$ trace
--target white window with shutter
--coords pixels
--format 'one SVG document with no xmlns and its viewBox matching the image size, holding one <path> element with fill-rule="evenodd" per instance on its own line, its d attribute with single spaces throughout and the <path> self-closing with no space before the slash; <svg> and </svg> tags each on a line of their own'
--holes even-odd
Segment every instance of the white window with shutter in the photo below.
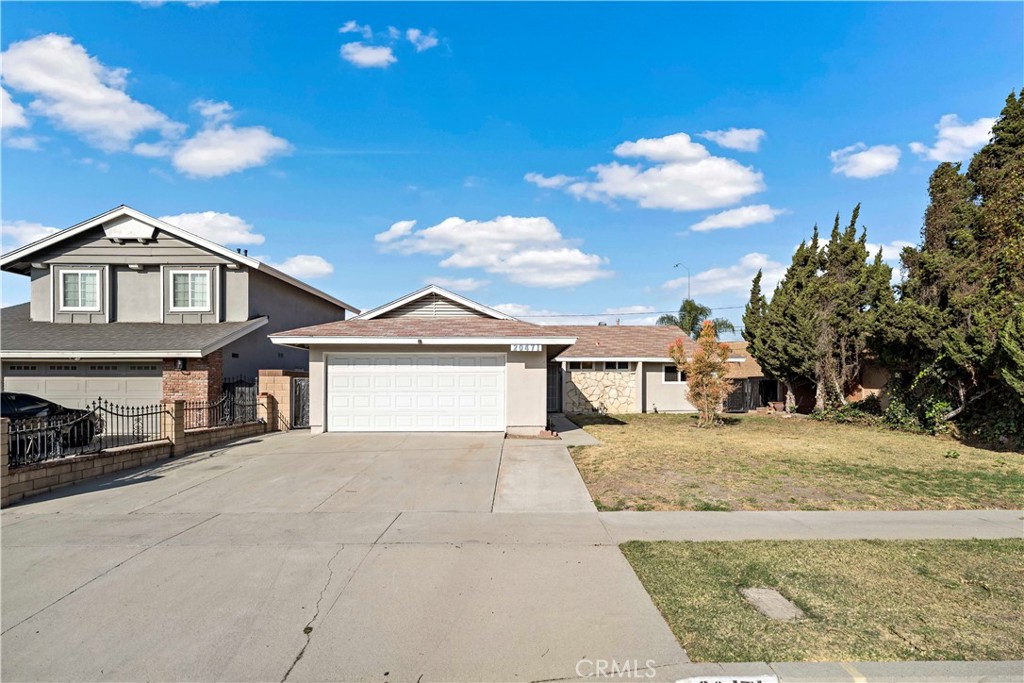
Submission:
<svg viewBox="0 0 1024 683">
<path fill-rule="evenodd" d="M 100 270 L 60 270 L 60 311 L 100 311 L 99 294 L 99 282 Z"/>
<path fill-rule="evenodd" d="M 170 310 L 175 312 L 186 311 L 209 311 L 211 299 L 210 272 L 205 270 L 190 270 L 186 271 L 170 271 L 171 293 L 171 303 Z"/>
</svg>

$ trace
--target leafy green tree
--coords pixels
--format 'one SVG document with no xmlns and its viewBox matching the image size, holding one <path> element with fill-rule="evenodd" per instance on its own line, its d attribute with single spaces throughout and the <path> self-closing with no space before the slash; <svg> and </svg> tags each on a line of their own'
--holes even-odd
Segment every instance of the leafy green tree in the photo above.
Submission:
<svg viewBox="0 0 1024 683">
<path fill-rule="evenodd" d="M 727 318 L 717 318 L 711 319 L 712 309 L 698 303 L 694 299 L 687 298 L 682 301 L 677 314 L 665 314 L 659 317 L 655 324 L 662 326 L 678 327 L 693 339 L 697 339 L 702 330 L 704 321 L 711 321 L 716 330 L 719 334 L 725 332 L 735 333 L 735 327 Z"/>
<path fill-rule="evenodd" d="M 721 423 L 719 417 L 723 404 L 732 388 L 732 381 L 727 379 L 730 350 L 727 344 L 718 342 L 715 323 L 707 319 L 703 323 L 697 339 L 697 348 L 687 358 L 687 347 L 680 338 L 668 348 L 669 355 L 675 362 L 678 368 L 686 373 L 689 401 L 699 410 L 698 427 L 711 427 Z"/>
</svg>

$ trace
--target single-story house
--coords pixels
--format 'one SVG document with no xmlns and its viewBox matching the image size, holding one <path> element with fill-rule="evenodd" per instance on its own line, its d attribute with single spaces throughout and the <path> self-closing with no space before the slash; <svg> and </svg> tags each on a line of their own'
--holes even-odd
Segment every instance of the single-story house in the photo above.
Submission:
<svg viewBox="0 0 1024 683">
<path fill-rule="evenodd" d="M 691 412 L 696 410 L 689 401 L 686 377 L 668 355 L 668 348 L 679 338 L 690 349 L 696 344 L 677 328 L 662 326 L 636 326 L 574 325 L 550 327 L 563 334 L 577 337 L 578 341 L 555 358 L 556 365 L 552 370 L 552 385 L 560 390 L 549 393 L 549 408 L 552 412 L 589 413 Z"/>
<path fill-rule="evenodd" d="M 749 352 L 747 341 L 729 341 L 725 342 L 730 349 L 728 378 L 733 381 L 733 388 L 725 403 L 725 411 L 730 412 L 747 412 L 767 407 L 771 403 L 785 401 L 785 387 L 775 379 L 767 378 L 757 361 Z"/>
<path fill-rule="evenodd" d="M 549 363 L 576 342 L 576 337 L 556 329 L 528 323 L 439 287 L 434 284 L 351 318 L 270 334 L 273 343 L 309 351 L 310 423 L 311 432 L 434 431 L 502 431 L 512 434 L 535 435 L 547 426 L 547 376 Z"/>
<path fill-rule="evenodd" d="M 239 250 L 226 247 L 125 206 L 120 207 L 1 255 L 0 269 L 30 278 L 30 302 L 0 310 L 0 375 L 4 391 L 33 394 L 75 408 L 100 398 L 122 405 L 149 405 L 165 400 L 211 400 L 219 396 L 223 378 L 240 375 L 254 378 L 260 369 L 305 369 L 308 363 L 306 351 L 272 344 L 267 333 L 344 318 L 358 309 Z"/>
</svg>

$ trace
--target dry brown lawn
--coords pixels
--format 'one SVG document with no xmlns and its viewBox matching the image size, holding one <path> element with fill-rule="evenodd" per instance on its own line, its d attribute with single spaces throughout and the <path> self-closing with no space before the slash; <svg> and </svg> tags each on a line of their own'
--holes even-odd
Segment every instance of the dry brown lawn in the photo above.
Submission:
<svg viewBox="0 0 1024 683">
<path fill-rule="evenodd" d="M 695 428 L 695 416 L 674 414 L 637 414 L 616 416 L 570 416 L 603 443 L 598 446 L 570 448 L 573 458 L 600 509 L 665 510 L 878 510 L 1024 508 L 1024 454 L 971 447 L 951 439 L 898 432 L 872 427 L 826 423 L 805 418 L 752 415 L 728 418 L 726 425 L 708 430 Z"/>
</svg>

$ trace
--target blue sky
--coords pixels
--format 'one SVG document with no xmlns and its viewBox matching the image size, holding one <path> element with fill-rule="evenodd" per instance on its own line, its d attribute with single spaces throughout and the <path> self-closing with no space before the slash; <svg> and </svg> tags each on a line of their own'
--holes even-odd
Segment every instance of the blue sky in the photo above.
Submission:
<svg viewBox="0 0 1024 683">
<path fill-rule="evenodd" d="M 694 298 L 737 320 L 758 266 L 774 279 L 815 222 L 828 228 L 837 210 L 846 218 L 857 201 L 870 239 L 895 257 L 900 243 L 916 242 L 926 201 L 926 178 L 939 160 L 966 159 L 981 144 L 1008 91 L 1024 86 L 1024 12 L 1020 3 L 992 4 L 546 4 L 124 3 L 17 3 L 2 4 L 3 90 L 2 209 L 4 249 L 125 203 L 266 259 L 359 307 L 373 307 L 434 280 L 519 315 L 607 313 L 603 319 L 649 323 L 657 311 L 674 310 L 687 291 L 682 263 L 690 269 Z M 27 299 L 27 281 L 3 275 L 4 305 Z M 559 317 L 530 317 L 535 322 L 564 322 Z"/>
</svg>

